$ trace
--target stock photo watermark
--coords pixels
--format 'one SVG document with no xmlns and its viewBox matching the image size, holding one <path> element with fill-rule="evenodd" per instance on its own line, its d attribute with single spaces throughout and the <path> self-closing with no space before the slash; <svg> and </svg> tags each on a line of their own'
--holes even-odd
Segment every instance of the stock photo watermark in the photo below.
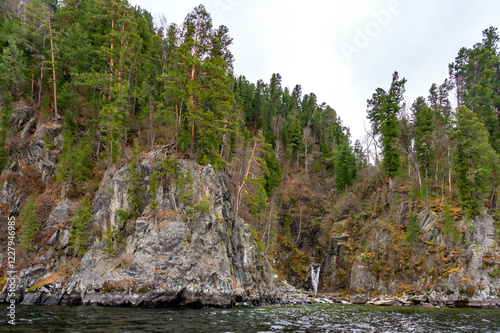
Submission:
<svg viewBox="0 0 500 333">
<path fill-rule="evenodd" d="M 356 27 L 354 37 L 352 41 L 348 43 L 343 41 L 340 45 L 340 48 L 347 62 L 351 63 L 354 56 L 362 52 L 362 50 L 368 47 L 377 36 L 379 36 L 382 31 L 385 27 L 389 26 L 392 21 L 393 17 L 400 13 L 400 8 L 401 3 L 400 0 L 391 0 L 385 9 L 377 10 L 371 10 L 370 15 L 371 19 L 365 24 L 363 28 Z"/>
<path fill-rule="evenodd" d="M 215 9 L 217 15 L 220 19 L 224 18 L 224 16 L 227 12 L 231 12 L 243 2 L 243 0 L 216 0 L 213 5 Z"/>
<path fill-rule="evenodd" d="M 15 227 L 15 217 L 11 216 L 8 220 L 8 236 L 7 249 L 8 253 L 7 264 L 8 269 L 7 273 L 6 282 L 7 299 L 9 299 L 7 310 L 8 323 L 11 325 L 15 325 L 16 313 L 16 302 L 15 293 L 17 284 L 16 277 L 16 260 Z"/>
</svg>

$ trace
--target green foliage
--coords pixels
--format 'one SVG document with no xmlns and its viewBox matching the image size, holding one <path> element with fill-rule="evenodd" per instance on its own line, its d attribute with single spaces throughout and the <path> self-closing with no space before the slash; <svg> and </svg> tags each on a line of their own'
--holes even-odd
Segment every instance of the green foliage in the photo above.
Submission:
<svg viewBox="0 0 500 333">
<path fill-rule="evenodd" d="M 408 223 L 406 229 L 406 241 L 410 246 L 414 246 L 416 245 L 418 236 L 420 231 L 419 225 L 412 211 L 411 210 L 409 214 Z"/>
<path fill-rule="evenodd" d="M 151 176 L 150 181 L 149 191 L 149 195 L 153 198 L 149 207 L 154 210 L 157 204 L 155 198 L 157 192 L 161 184 L 163 178 L 168 177 L 175 175 L 176 161 L 175 159 L 169 159 L 167 158 L 160 162 L 160 171 L 154 171 Z"/>
<path fill-rule="evenodd" d="M 363 148 L 360 141 L 356 139 L 353 151 L 356 163 L 357 171 L 364 169 L 367 165 L 367 159 Z"/>
<path fill-rule="evenodd" d="M 69 241 L 69 247 L 75 250 L 75 256 L 82 256 L 89 250 L 90 242 L 90 225 L 93 221 L 92 216 L 92 208 L 90 200 L 88 198 L 84 198 L 80 200 L 78 209 L 75 211 L 73 219 L 71 221 L 73 225 L 70 236 Z"/>
<path fill-rule="evenodd" d="M 185 210 L 191 211 L 193 207 L 192 201 L 193 191 L 193 179 L 190 171 L 177 171 L 176 174 L 176 178 L 174 179 L 174 183 L 177 190 L 177 198 L 179 199 L 179 203 L 183 205 Z"/>
<path fill-rule="evenodd" d="M 356 158 L 348 142 L 342 141 L 338 145 L 334 154 L 335 162 L 335 173 L 334 177 L 336 186 L 339 192 L 343 192 L 348 187 L 352 185 L 356 176 L 357 168 L 356 162 Z"/>
<path fill-rule="evenodd" d="M 206 214 L 208 214 L 209 213 L 210 203 L 207 197 L 205 196 L 203 196 L 201 200 L 195 207 L 195 209 L 199 212 Z"/>
<path fill-rule="evenodd" d="M 427 106 L 423 97 L 419 97 L 412 105 L 413 116 L 414 118 L 413 122 L 415 137 L 415 147 L 417 155 L 417 161 L 420 168 L 425 171 L 425 178 L 428 180 L 429 172 L 432 168 L 435 158 L 434 154 L 435 150 L 434 143 L 434 122 L 433 124 L 434 114 L 432 109 Z"/>
<path fill-rule="evenodd" d="M 115 212 L 118 219 L 118 224 L 122 224 L 129 220 L 133 215 L 133 213 L 132 212 L 128 212 L 123 210 L 116 210 L 116 212 Z"/>
<path fill-rule="evenodd" d="M 488 139 L 488 134 L 483 124 L 474 113 L 464 106 L 457 108 L 457 127 L 451 134 L 455 140 L 457 145 L 454 158 L 454 170 L 457 177 L 457 184 L 459 191 L 459 196 L 467 216 L 472 219 L 478 214 L 479 209 L 483 207 L 484 203 L 492 189 L 492 184 L 496 184 L 499 176 L 499 163 L 498 156 L 490 145 Z"/>
<path fill-rule="evenodd" d="M 34 242 L 36 237 L 41 227 L 41 223 L 39 220 L 38 209 L 38 205 L 34 196 L 32 194 L 28 199 L 20 213 L 20 219 L 23 226 L 19 235 L 20 242 L 20 246 L 29 251 L 35 251 Z"/>
<path fill-rule="evenodd" d="M 244 200 L 250 208 L 250 212 L 255 219 L 256 219 L 258 224 L 261 226 L 266 219 L 269 206 L 267 193 L 262 185 L 256 182 L 255 194 L 250 194 L 245 196 Z"/>
<path fill-rule="evenodd" d="M 390 89 L 387 93 L 381 88 L 377 88 L 376 92 L 373 94 L 372 99 L 367 101 L 368 105 L 368 118 L 372 124 L 373 135 L 381 135 L 382 151 L 384 159 L 382 164 L 384 169 L 391 178 L 397 173 L 401 166 L 398 145 L 399 132 L 398 117 L 405 88 L 406 78 L 400 80 L 397 72 L 394 72 Z"/>
<path fill-rule="evenodd" d="M 71 186 L 76 186 L 81 192 L 86 181 L 92 178 L 93 174 L 92 170 L 94 150 L 89 134 L 86 134 L 76 143 L 70 126 L 65 126 L 63 137 L 62 153 L 59 158 L 59 161 L 56 167 L 58 171 L 56 177 L 58 181 Z"/>
<path fill-rule="evenodd" d="M 265 151 L 264 163 L 265 161 L 265 167 L 266 167 L 264 172 L 265 188 L 267 195 L 270 196 L 273 190 L 273 189 L 281 187 L 281 180 L 282 176 L 281 169 L 279 162 L 275 155 L 270 146 L 269 145 Z"/>
<path fill-rule="evenodd" d="M 222 26 L 215 30 L 212 25 L 212 19 L 202 4 L 188 14 L 183 24 L 179 40 L 179 47 L 174 54 L 179 66 L 172 66 L 168 94 L 176 106 L 176 120 L 179 97 L 186 107 L 187 111 L 180 124 L 178 145 L 185 151 L 189 149 L 192 154 L 197 153 L 198 162 L 202 164 L 211 163 L 215 169 L 219 169 L 227 163 L 221 156 L 224 152 L 224 146 L 229 146 L 230 138 L 236 135 L 236 130 L 241 122 L 237 112 L 232 112 L 235 102 L 228 74 L 232 69 L 232 56 L 228 48 L 232 41 L 228 34 L 227 28 Z M 179 88 L 172 89 L 172 84 L 181 84 Z"/>
<path fill-rule="evenodd" d="M 9 159 L 9 153 L 6 147 L 6 142 L 8 130 L 10 126 L 10 119 L 12 111 L 12 97 L 9 95 L 5 96 L 2 108 L 2 112 L 0 120 L 0 172 L 4 170 L 7 166 Z"/>
<path fill-rule="evenodd" d="M 16 42 L 14 39 L 10 39 L 8 43 L 9 45 L 3 51 L 0 61 L 0 86 L 5 87 L 11 91 L 13 95 L 18 95 L 20 91 L 21 85 L 23 84 L 25 75 L 24 74 L 25 67 L 23 53 L 18 47 Z"/>
<path fill-rule="evenodd" d="M 105 105 L 99 114 L 100 118 L 100 128 L 102 136 L 107 145 L 108 152 L 112 162 L 116 163 L 121 155 L 122 154 L 121 150 L 123 141 L 125 138 L 124 132 L 126 116 L 128 109 L 128 103 L 126 99 L 127 89 L 125 85 L 121 84 L 117 84 L 113 86 L 112 93 L 114 97 L 110 103 Z"/>
<path fill-rule="evenodd" d="M 290 116 L 285 124 L 284 139 L 287 146 L 287 157 L 294 159 L 300 151 L 302 142 L 302 125 L 300 119 Z"/>
<path fill-rule="evenodd" d="M 283 229 L 284 233 L 287 238 L 291 239 L 291 227 L 289 218 L 286 215 L 283 219 Z"/>
<path fill-rule="evenodd" d="M 108 255 L 112 256 L 116 255 L 116 240 L 118 232 L 115 226 L 109 227 L 106 231 L 104 239 L 105 246 L 104 249 L 104 253 Z"/>
<path fill-rule="evenodd" d="M 496 277 L 500 275 L 500 265 L 499 267 L 495 267 L 490 273 L 490 274 L 492 277 Z"/>
<path fill-rule="evenodd" d="M 155 170 L 152 174 L 150 179 L 149 194 L 152 198 L 152 200 L 150 204 L 150 208 L 154 211 L 157 207 L 157 204 L 155 199 L 156 195 L 157 192 L 160 186 L 160 184 L 162 173 Z"/>
<path fill-rule="evenodd" d="M 493 149 L 500 154 L 500 121 L 498 117 L 498 107 L 500 99 L 500 82 L 498 79 L 498 75 L 500 63 L 498 49 L 499 36 L 497 28 L 491 27 L 483 31 L 483 39 L 481 43 L 476 43 L 472 49 L 462 48 L 456 58 L 454 63 L 450 64 L 450 75 L 456 79 L 459 88 L 457 92 L 464 105 L 474 112 L 483 123 L 488 134 L 488 140 Z"/>
<path fill-rule="evenodd" d="M 500 225 L 498 222 L 495 227 L 495 239 L 498 245 L 499 243 L 500 245 Z"/>
</svg>

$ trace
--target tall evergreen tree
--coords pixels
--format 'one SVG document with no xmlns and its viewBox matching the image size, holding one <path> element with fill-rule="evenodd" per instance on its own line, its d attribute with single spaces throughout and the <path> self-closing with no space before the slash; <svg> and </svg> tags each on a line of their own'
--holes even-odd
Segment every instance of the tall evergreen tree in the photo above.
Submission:
<svg viewBox="0 0 500 333">
<path fill-rule="evenodd" d="M 472 49 L 461 49 L 454 63 L 450 64 L 450 74 L 454 76 L 460 86 L 456 90 L 465 105 L 476 114 L 484 123 L 489 135 L 489 141 L 498 154 L 500 151 L 500 106 L 500 61 L 498 51 L 498 43 L 500 39 L 497 28 L 491 27 L 483 31 L 483 41 L 474 45 Z"/>
<path fill-rule="evenodd" d="M 36 237 L 40 230 L 41 224 L 39 220 L 38 209 L 38 205 L 35 197 L 32 195 L 28 197 L 28 198 L 20 214 L 20 219 L 23 225 L 21 231 L 19 235 L 20 242 L 20 246 L 28 251 L 32 251 L 35 249 L 34 244 Z"/>
<path fill-rule="evenodd" d="M 413 118 L 413 123 L 415 139 L 415 147 L 417 155 L 417 159 L 418 167 L 422 170 L 427 183 L 429 178 L 429 177 L 434 161 L 434 154 L 435 150 L 434 143 L 434 130 L 435 130 L 433 121 L 434 115 L 432 111 L 427 105 L 423 97 L 418 97 L 412 106 Z"/>
<path fill-rule="evenodd" d="M 199 162 L 204 163 L 212 163 L 216 168 L 220 168 L 225 162 L 220 153 L 228 138 L 228 133 L 234 132 L 236 126 L 240 121 L 239 116 L 230 113 L 235 102 L 228 75 L 231 71 L 231 55 L 228 48 L 232 41 L 228 34 L 227 28 L 222 26 L 217 30 L 213 30 L 211 18 L 202 4 L 193 10 L 185 19 L 182 29 L 182 41 L 179 48 L 180 71 L 186 76 L 186 84 L 182 93 L 188 112 L 185 118 L 181 143 L 185 148 L 189 147 L 192 154 L 197 153 Z"/>
<path fill-rule="evenodd" d="M 348 187 L 352 185 L 356 176 L 357 169 L 356 164 L 356 159 L 347 139 L 341 141 L 337 147 L 335 154 L 335 176 L 334 176 L 336 188 L 342 193 Z"/>
<path fill-rule="evenodd" d="M 399 74 L 394 72 L 391 85 L 387 92 L 381 88 L 377 88 L 371 99 L 367 100 L 368 108 L 368 118 L 371 122 L 373 131 L 375 135 L 380 135 L 380 140 L 382 145 L 383 161 L 383 168 L 387 173 L 391 179 L 401 167 L 398 145 L 399 132 L 398 125 L 398 114 L 401 108 L 401 104 L 405 90 L 406 78 L 399 79 Z"/>
<path fill-rule="evenodd" d="M 74 249 L 76 256 L 82 256 L 89 250 L 90 242 L 90 225 L 92 222 L 92 206 L 90 201 L 88 198 L 84 198 L 80 200 L 78 209 L 74 212 L 74 217 L 71 221 L 73 226 L 69 239 L 69 247 Z"/>
<path fill-rule="evenodd" d="M 9 90 L 11 94 L 15 96 L 19 96 L 20 89 L 25 80 L 25 67 L 23 53 L 18 47 L 14 39 L 10 39 L 7 47 L 4 49 L 0 59 L 0 86 L 5 87 Z"/>
<path fill-rule="evenodd" d="M 0 128 L 0 173 L 7 167 L 9 159 L 9 153 L 6 147 L 6 141 L 9 127 L 11 126 L 10 121 L 11 116 L 12 112 L 12 96 L 8 95 L 4 97 L 3 105 L 1 109 Z"/>
<path fill-rule="evenodd" d="M 499 160 L 497 155 L 489 143 L 488 138 L 488 133 L 484 125 L 474 113 L 465 106 L 462 106 L 457 109 L 457 128 L 451 133 L 457 144 L 454 160 L 454 169 L 457 179 L 457 184 L 459 191 L 460 199 L 469 218 L 474 218 L 484 205 L 485 201 L 494 188 L 498 185 Z"/>
</svg>

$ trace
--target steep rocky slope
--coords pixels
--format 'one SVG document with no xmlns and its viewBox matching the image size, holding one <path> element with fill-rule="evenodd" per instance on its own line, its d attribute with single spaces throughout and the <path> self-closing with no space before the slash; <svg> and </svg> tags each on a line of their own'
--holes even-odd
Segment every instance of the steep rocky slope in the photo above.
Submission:
<svg viewBox="0 0 500 333">
<path fill-rule="evenodd" d="M 72 227 L 71 218 L 78 200 L 60 195 L 53 176 L 61 141 L 60 125 L 56 124 L 40 124 L 30 108 L 23 106 L 16 109 L 13 121 L 18 132 L 19 141 L 14 148 L 11 168 L 2 174 L 3 185 L 0 191 L 3 219 L 9 214 L 18 214 L 27 192 L 35 193 L 45 205 L 46 215 L 42 218 L 42 231 L 38 237 L 36 253 L 28 253 L 18 247 L 19 283 L 17 297 L 25 304 L 91 304 L 123 306 L 156 306 L 179 305 L 202 306 L 230 306 L 238 302 L 259 303 L 277 301 L 272 270 L 268 262 L 257 257 L 254 240 L 246 223 L 240 218 L 234 216 L 232 198 L 220 173 L 215 172 L 211 165 L 201 166 L 188 160 L 171 160 L 173 167 L 168 173 L 163 170 L 160 164 L 170 157 L 160 148 L 138 158 L 142 207 L 136 216 L 125 218 L 119 215 L 130 211 L 127 191 L 131 186 L 127 178 L 128 164 L 109 168 L 105 173 L 92 202 L 92 215 L 90 249 L 83 257 L 77 257 L 68 244 Z M 2 242 L 0 261 L 6 263 L 6 243 Z M 8 301 L 5 289 L 0 295 L 0 301 Z M 111 240 L 115 243 L 112 252 L 106 247 Z M 151 191 L 153 174 L 155 174 L 155 193 Z"/>
<path fill-rule="evenodd" d="M 391 189 L 374 176 L 338 202 L 334 210 L 327 218 L 331 224 L 328 252 L 323 261 L 323 290 L 337 291 L 342 290 L 345 294 L 358 295 L 357 302 L 361 303 L 385 294 L 405 296 L 415 304 L 427 302 L 437 305 L 461 306 L 500 307 L 500 253 L 496 228 L 498 223 L 486 213 L 470 221 L 465 218 L 460 207 L 454 206 L 452 198 L 448 196 L 433 199 L 417 198 L 405 183 L 401 182 Z"/>
<path fill-rule="evenodd" d="M 0 193 L 0 261 L 2 265 L 0 302 L 8 301 L 5 280 L 7 268 L 7 216 L 17 217 L 17 231 L 21 228 L 19 214 L 29 194 L 36 195 L 42 227 L 35 241 L 37 247 L 33 253 L 17 247 L 16 266 L 19 284 L 16 298 L 24 304 L 94 304 L 110 306 L 232 306 L 238 303 L 253 304 L 282 302 L 293 293 L 299 302 L 306 300 L 293 287 L 277 282 L 286 280 L 296 287 L 310 288 L 309 273 L 311 265 L 321 266 L 319 292 L 345 296 L 337 299 L 363 304 L 377 298 L 384 304 L 423 304 L 489 307 L 500 307 L 500 252 L 498 246 L 498 222 L 486 213 L 467 222 L 452 193 L 439 198 L 426 198 L 416 195 L 411 185 L 398 179 L 391 188 L 374 168 L 365 170 L 356 186 L 342 196 L 336 193 L 329 178 L 290 172 L 283 180 L 283 200 L 277 228 L 277 243 L 272 257 L 262 259 L 252 227 L 233 213 L 234 195 L 228 188 L 236 188 L 229 176 L 215 171 L 210 165 L 202 166 L 192 161 L 174 157 L 165 146 L 140 155 L 135 162 L 140 210 L 133 212 L 130 196 L 133 183 L 130 179 L 131 162 L 125 160 L 110 167 L 103 167 L 98 182 L 86 184 L 84 195 L 91 199 L 91 222 L 88 228 L 90 239 L 89 250 L 82 257 L 70 244 L 74 216 L 79 207 L 81 194 L 76 194 L 55 181 L 56 167 L 62 144 L 62 128 L 60 123 L 42 123 L 32 108 L 19 103 L 11 120 L 15 134 L 7 141 L 11 157 L 9 168 L 2 173 Z M 399 296 L 400 302 L 385 301 L 386 295 Z"/>
</svg>

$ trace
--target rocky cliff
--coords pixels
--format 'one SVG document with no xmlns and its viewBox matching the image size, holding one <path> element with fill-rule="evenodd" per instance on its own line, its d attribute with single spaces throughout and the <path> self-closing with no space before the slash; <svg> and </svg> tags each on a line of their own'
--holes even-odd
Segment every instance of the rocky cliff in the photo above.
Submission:
<svg viewBox="0 0 500 333">
<path fill-rule="evenodd" d="M 18 133 L 10 168 L 2 174 L 2 187 L 0 191 L 0 202 L 4 219 L 9 214 L 17 215 L 27 192 L 38 194 L 44 204 L 45 216 L 41 216 L 42 227 L 38 237 L 36 253 L 28 253 L 20 248 L 17 252 L 18 282 L 17 299 L 24 304 L 60 304 L 64 305 L 93 304 L 111 306 L 231 306 L 239 302 L 260 303 L 277 301 L 272 269 L 268 262 L 258 257 L 254 240 L 246 223 L 233 213 L 233 199 L 227 188 L 222 174 L 215 171 L 210 165 L 201 166 L 191 161 L 172 159 L 159 148 L 137 158 L 141 210 L 131 214 L 129 191 L 132 185 L 128 178 L 129 164 L 107 169 L 92 200 L 92 222 L 88 228 L 90 236 L 90 249 L 82 256 L 76 256 L 69 243 L 72 227 L 71 219 L 78 202 L 55 185 L 54 174 L 62 139 L 59 124 L 41 124 L 29 107 L 16 107 L 12 121 Z M 1 243 L 0 262 L 6 263 L 6 242 Z M 161 165 L 167 159 L 172 166 L 167 173 Z M 0 302 L 9 301 L 5 289 L 0 295 Z"/>
<path fill-rule="evenodd" d="M 466 219 L 459 207 L 450 208 L 447 204 L 448 197 L 424 202 L 415 198 L 403 183 L 392 190 L 383 185 L 364 198 L 365 204 L 357 203 L 356 193 L 346 201 L 339 203 L 339 210 L 333 217 L 328 251 L 323 262 L 323 290 L 343 290 L 359 303 L 384 301 L 389 295 L 403 297 L 404 302 L 395 302 L 400 305 L 406 304 L 415 305 L 421 304 L 494 308 L 500 308 L 500 253 L 494 219 L 485 213 L 471 220 Z"/>
<path fill-rule="evenodd" d="M 7 253 L 7 217 L 15 216 L 18 235 L 22 225 L 19 214 L 30 194 L 37 197 L 39 218 L 42 222 L 33 253 L 16 246 L 17 299 L 24 304 L 55 304 L 62 305 L 93 304 L 109 306 L 213 306 L 228 307 L 237 304 L 257 304 L 283 302 L 298 303 L 312 300 L 287 284 L 285 279 L 297 287 L 311 288 L 307 282 L 310 266 L 320 267 L 319 293 L 337 293 L 333 300 L 360 303 L 412 305 L 425 304 L 459 306 L 500 307 L 500 252 L 498 246 L 498 222 L 486 214 L 467 221 L 451 195 L 432 199 L 417 198 L 407 183 L 397 182 L 390 188 L 376 172 L 370 172 L 352 190 L 340 197 L 330 194 L 332 184 L 320 178 L 315 182 L 283 180 L 284 200 L 278 228 L 279 240 L 272 257 L 262 258 L 254 231 L 243 219 L 233 213 L 234 196 L 228 188 L 235 188 L 230 176 L 216 171 L 209 165 L 205 166 L 177 157 L 164 147 L 99 168 L 97 180 L 88 182 L 80 193 L 75 193 L 55 180 L 63 139 L 62 127 L 58 122 L 42 123 L 30 107 L 18 103 L 11 120 L 13 133 L 7 143 L 10 154 L 9 166 L 0 177 L 0 263 L 0 302 L 10 301 L 6 291 Z M 74 219 L 83 195 L 91 201 L 91 217 L 86 232 L 89 237 L 88 251 L 81 253 L 71 245 L 71 236 L 75 229 Z"/>
</svg>

